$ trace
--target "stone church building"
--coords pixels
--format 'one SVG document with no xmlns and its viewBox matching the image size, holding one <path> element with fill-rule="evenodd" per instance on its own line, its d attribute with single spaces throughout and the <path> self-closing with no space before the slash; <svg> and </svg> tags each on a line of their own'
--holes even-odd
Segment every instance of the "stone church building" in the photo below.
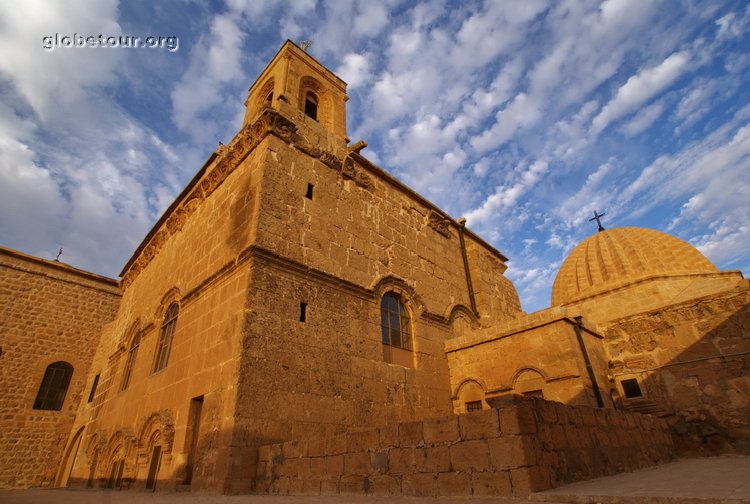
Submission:
<svg viewBox="0 0 750 504">
<path fill-rule="evenodd" d="M 346 131 L 346 83 L 288 40 L 252 85 L 242 128 L 228 145 L 218 147 L 151 230 L 123 269 L 120 282 L 8 249 L 0 249 L 0 398 L 0 487 L 68 486 L 169 491 L 439 495 L 523 495 L 564 482 L 646 466 L 683 454 L 750 453 L 750 285 L 738 271 L 720 271 L 691 245 L 658 231 L 638 228 L 612 228 L 589 237 L 571 252 L 555 279 L 550 309 L 524 314 L 515 288 L 505 275 L 507 258 L 465 226 L 361 155 L 365 142 L 351 143 Z"/>
</svg>

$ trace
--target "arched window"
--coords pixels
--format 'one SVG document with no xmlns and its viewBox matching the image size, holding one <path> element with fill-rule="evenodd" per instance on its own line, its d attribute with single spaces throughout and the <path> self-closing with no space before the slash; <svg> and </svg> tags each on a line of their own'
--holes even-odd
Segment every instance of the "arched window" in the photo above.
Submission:
<svg viewBox="0 0 750 504">
<path fill-rule="evenodd" d="M 63 361 L 59 361 L 51 364 L 47 367 L 36 398 L 34 402 L 33 409 L 44 410 L 61 410 L 73 372 L 73 365 Z"/>
<path fill-rule="evenodd" d="M 167 365 L 178 315 L 179 307 L 178 303 L 172 303 L 166 311 L 159 338 L 156 348 L 153 372 L 159 371 L 165 368 Z"/>
<path fill-rule="evenodd" d="M 318 97 L 312 91 L 308 91 L 305 96 L 304 112 L 308 116 L 317 121 L 318 105 Z"/>
<path fill-rule="evenodd" d="M 382 296 L 381 305 L 381 325 L 382 341 L 385 345 L 406 350 L 412 350 L 412 341 L 409 315 L 397 294 L 390 292 Z"/>
<path fill-rule="evenodd" d="M 134 336 L 131 343 L 123 373 L 120 390 L 124 390 L 128 387 L 137 355 L 141 335 L 138 331 Z"/>
</svg>

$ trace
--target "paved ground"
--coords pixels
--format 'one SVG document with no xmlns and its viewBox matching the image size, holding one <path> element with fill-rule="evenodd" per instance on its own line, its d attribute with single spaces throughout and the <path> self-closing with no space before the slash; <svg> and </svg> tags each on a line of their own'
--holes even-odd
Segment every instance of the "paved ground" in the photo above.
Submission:
<svg viewBox="0 0 750 504">
<path fill-rule="evenodd" d="M 329 497 L 249 496 L 224 496 L 184 493 L 150 493 L 107 491 L 77 491 L 52 489 L 14 490 L 0 490 L 0 504 L 127 504 L 131 503 L 168 504 L 426 504 L 434 503 L 467 504 L 518 504 L 530 502 L 625 504 L 657 503 L 662 504 L 750 504 L 750 456 L 734 456 L 698 459 L 684 459 L 657 467 L 615 476 L 580 482 L 532 495 L 528 501 L 497 498 L 452 498 L 430 499 L 423 498 Z"/>
<path fill-rule="evenodd" d="M 727 456 L 723 457 L 692 459 L 682 459 L 672 463 L 629 473 L 575 483 L 536 494 L 531 498 L 538 501 L 574 503 L 625 504 L 647 502 L 660 503 L 724 503 L 731 504 L 750 503 L 750 456 Z"/>
</svg>

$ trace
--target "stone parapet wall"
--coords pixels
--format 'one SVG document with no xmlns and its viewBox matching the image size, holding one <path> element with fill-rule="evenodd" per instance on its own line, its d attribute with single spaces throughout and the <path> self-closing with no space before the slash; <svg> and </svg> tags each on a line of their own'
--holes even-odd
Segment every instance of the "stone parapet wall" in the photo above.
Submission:
<svg viewBox="0 0 750 504">
<path fill-rule="evenodd" d="M 570 407 L 536 398 L 508 397 L 492 401 L 493 409 L 402 424 L 327 438 L 261 446 L 255 491 L 273 494 L 348 495 L 360 494 L 426 496 L 523 496 L 564 483 L 628 471 L 667 461 L 673 457 L 673 445 L 666 423 L 656 417 L 587 407 Z"/>
</svg>

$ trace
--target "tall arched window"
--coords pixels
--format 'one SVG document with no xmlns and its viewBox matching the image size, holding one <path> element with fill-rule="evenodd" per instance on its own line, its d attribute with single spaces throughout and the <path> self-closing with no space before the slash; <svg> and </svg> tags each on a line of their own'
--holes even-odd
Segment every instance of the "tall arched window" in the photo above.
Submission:
<svg viewBox="0 0 750 504">
<path fill-rule="evenodd" d="M 128 387 L 137 355 L 141 335 L 139 331 L 134 336 L 131 343 L 123 373 L 120 390 L 124 390 Z"/>
<path fill-rule="evenodd" d="M 305 95 L 304 111 L 306 115 L 317 121 L 318 107 L 318 103 L 319 103 L 317 95 L 311 91 L 308 91 Z"/>
<path fill-rule="evenodd" d="M 406 350 L 412 350 L 412 341 L 409 316 L 403 304 L 397 294 L 390 292 L 382 296 L 381 305 L 381 325 L 382 341 L 385 345 Z"/>
<path fill-rule="evenodd" d="M 160 335 L 156 348 L 153 372 L 159 371 L 165 368 L 167 365 L 178 315 L 179 309 L 179 305 L 175 302 L 170 305 L 165 314 L 164 320 L 161 328 Z"/>
<path fill-rule="evenodd" d="M 35 400 L 34 402 L 33 409 L 44 410 L 61 410 L 73 372 L 73 365 L 63 361 L 58 361 L 51 364 L 47 367 Z"/>
</svg>

